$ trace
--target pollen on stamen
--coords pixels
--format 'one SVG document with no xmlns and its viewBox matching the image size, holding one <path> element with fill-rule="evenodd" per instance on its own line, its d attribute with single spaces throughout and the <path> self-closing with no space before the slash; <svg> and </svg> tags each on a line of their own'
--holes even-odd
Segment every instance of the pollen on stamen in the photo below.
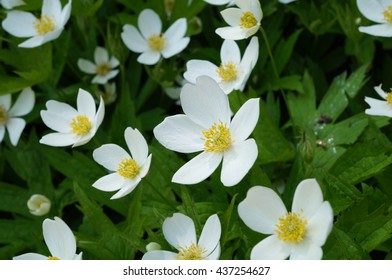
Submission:
<svg viewBox="0 0 392 280">
<path fill-rule="evenodd" d="M 386 98 L 387 104 L 388 104 L 392 105 L 392 92 L 392 88 L 390 89 L 391 91 L 389 92 L 385 92 L 386 96 Z"/>
<path fill-rule="evenodd" d="M 104 75 L 108 74 L 112 67 L 111 66 L 109 63 L 101 63 L 96 66 L 96 73 L 101 76 L 106 76 Z"/>
<path fill-rule="evenodd" d="M 72 119 L 71 124 L 70 123 L 72 133 L 74 133 L 80 136 L 84 136 L 88 134 L 92 128 L 92 125 L 88 117 L 83 115 L 79 115 Z"/>
<path fill-rule="evenodd" d="M 200 139 L 205 140 L 204 149 L 206 152 L 210 152 L 219 153 L 229 149 L 232 143 L 230 129 L 225 124 L 220 121 L 218 124 L 214 123 L 210 129 L 202 131 L 202 135 L 203 133 L 204 137 Z"/>
<path fill-rule="evenodd" d="M 289 212 L 284 216 L 279 219 L 279 224 L 276 225 L 276 229 L 277 237 L 281 240 L 287 243 L 298 243 L 302 242 L 305 236 L 306 232 L 307 220 L 299 215 L 301 214 Z"/>
<path fill-rule="evenodd" d="M 36 30 L 39 35 L 44 35 L 54 30 L 55 28 L 55 24 L 52 18 L 46 15 L 42 15 L 40 19 L 38 19 L 34 22 L 34 26 Z"/>
<path fill-rule="evenodd" d="M 159 35 L 153 34 L 155 35 L 151 35 L 148 39 L 147 37 L 147 42 L 150 48 L 155 51 L 160 51 L 165 47 L 166 41 L 161 35 Z"/>
<path fill-rule="evenodd" d="M 7 123 L 8 119 L 9 119 L 9 115 L 7 111 L 1 104 L 0 106 L 0 125 L 5 125 L 3 124 Z"/>
<path fill-rule="evenodd" d="M 221 64 L 218 68 L 217 71 L 218 75 L 220 76 L 223 81 L 227 82 L 235 80 L 237 77 L 238 69 L 236 64 L 230 62 L 230 63 Z"/>
<path fill-rule="evenodd" d="M 139 174 L 140 170 L 139 166 L 135 160 L 131 158 L 127 158 L 129 159 L 124 159 L 119 163 L 117 171 L 121 176 L 128 179 L 132 179 L 136 177 Z"/>
<path fill-rule="evenodd" d="M 206 251 L 205 249 L 199 246 L 192 243 L 190 246 L 180 247 L 181 246 L 178 247 L 179 251 L 179 252 L 177 255 L 177 259 L 180 260 L 202 260 Z"/>
<path fill-rule="evenodd" d="M 52 256 L 50 256 L 49 255 L 48 260 L 60 260 L 60 258 Z"/>
<path fill-rule="evenodd" d="M 240 19 L 240 27 L 249 29 L 257 25 L 257 20 L 252 12 L 248 11 L 247 12 L 243 12 L 243 14 L 241 18 Z"/>
<path fill-rule="evenodd" d="M 390 5 L 391 6 L 386 6 L 388 7 L 384 10 L 383 14 L 384 18 L 388 23 L 392 23 L 392 6 Z"/>
</svg>

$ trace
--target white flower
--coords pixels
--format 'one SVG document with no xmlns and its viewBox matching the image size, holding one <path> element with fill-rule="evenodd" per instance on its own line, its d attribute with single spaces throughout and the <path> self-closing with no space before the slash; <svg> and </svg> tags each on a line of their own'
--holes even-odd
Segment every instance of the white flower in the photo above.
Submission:
<svg viewBox="0 0 392 280">
<path fill-rule="evenodd" d="M 93 97 L 86 91 L 82 89 L 79 89 L 77 99 L 77 110 L 65 103 L 51 100 L 46 103 L 47 110 L 41 110 L 41 117 L 46 126 L 58 132 L 47 134 L 41 138 L 40 143 L 57 147 L 73 145 L 72 147 L 83 145 L 90 141 L 96 132 L 103 120 L 104 114 L 104 104 L 101 96 L 98 110 L 96 112 L 96 106 Z"/>
<path fill-rule="evenodd" d="M 25 88 L 21 93 L 15 103 L 11 108 L 11 94 L 0 96 L 0 144 L 4 138 L 5 133 L 5 129 L 7 128 L 9 135 L 10 140 L 12 145 L 15 146 L 17 145 L 20 138 L 22 132 L 26 124 L 25 120 L 18 117 L 28 114 L 33 109 L 35 101 L 34 93 L 31 88 Z"/>
<path fill-rule="evenodd" d="M 16 37 L 24 38 L 31 37 L 31 38 L 18 45 L 19 47 L 32 48 L 43 45 L 46 42 L 54 40 L 59 37 L 70 16 L 72 0 L 69 0 L 62 10 L 60 0 L 44 0 L 41 13 L 41 17 L 38 19 L 31 13 L 23 11 L 11 11 L 7 13 L 7 17 L 2 23 L 3 28 L 9 33 Z"/>
<path fill-rule="evenodd" d="M 194 223 L 190 217 L 180 213 L 175 213 L 173 217 L 165 219 L 162 230 L 165 237 L 169 244 L 177 249 L 178 253 L 162 250 L 154 250 L 146 252 L 143 256 L 141 260 L 215 260 L 219 259 L 220 253 L 220 247 L 221 225 L 218 216 L 215 214 L 210 216 L 206 222 L 198 241 L 197 241 Z"/>
<path fill-rule="evenodd" d="M 160 250 L 161 249 L 161 245 L 158 243 L 154 242 L 150 242 L 150 243 L 146 245 L 146 251 Z"/>
<path fill-rule="evenodd" d="M 45 196 L 40 194 L 33 194 L 27 202 L 27 205 L 29 210 L 31 214 L 38 216 L 42 216 L 46 214 L 50 211 L 51 203 L 49 199 Z"/>
<path fill-rule="evenodd" d="M 227 96 L 213 79 L 207 76 L 202 76 L 196 79 L 196 85 L 186 84 L 181 91 L 181 105 L 185 113 L 169 117 L 153 129 L 157 140 L 165 147 L 176 152 L 187 153 L 202 152 L 183 166 L 173 175 L 172 182 L 186 184 L 196 184 L 210 176 L 223 160 L 221 180 L 225 186 L 232 186 L 238 183 L 250 169 L 256 160 L 258 152 L 254 139 L 247 139 L 255 127 L 259 116 L 259 99 L 250 99 L 241 107 L 232 120 Z"/>
<path fill-rule="evenodd" d="M 247 38 L 253 35 L 259 30 L 260 24 L 263 14 L 260 4 L 259 0 L 234 0 L 236 5 L 240 8 L 228 8 L 222 11 L 221 14 L 226 22 L 226 23 L 230 25 L 229 27 L 216 28 L 216 33 L 224 39 L 238 40 Z"/>
<path fill-rule="evenodd" d="M 114 68 L 118 67 L 120 63 L 113 55 L 109 60 L 109 55 L 107 50 L 102 47 L 96 47 L 94 54 L 95 63 L 85 59 L 79 59 L 77 63 L 81 71 L 90 74 L 96 74 L 91 83 L 104 84 L 109 80 L 113 78 L 118 74 L 119 70 L 115 70 Z"/>
<path fill-rule="evenodd" d="M 357 0 L 357 4 L 358 8 L 362 15 L 368 19 L 379 24 L 370 26 L 364 27 L 363 26 L 359 27 L 359 31 L 365 33 L 376 36 L 387 37 L 392 37 L 392 0 Z"/>
<path fill-rule="evenodd" d="M 148 146 L 146 141 L 140 132 L 136 129 L 128 127 L 125 131 L 124 136 L 127 145 L 131 155 L 120 146 L 113 144 L 106 144 L 94 150 L 93 155 L 94 160 L 107 169 L 113 172 L 97 180 L 92 186 L 103 191 L 119 191 L 110 198 L 113 199 L 118 199 L 132 192 L 142 179 L 147 175 L 151 162 L 152 154 L 148 155 Z"/>
<path fill-rule="evenodd" d="M 181 18 L 177 20 L 168 28 L 166 32 L 162 33 L 162 24 L 161 20 L 156 12 L 150 9 L 145 9 L 140 14 L 138 18 L 138 24 L 140 32 L 132 25 L 126 24 L 123 28 L 123 32 L 121 33 L 121 37 L 125 45 L 132 51 L 137 53 L 141 53 L 137 59 L 138 62 L 142 64 L 153 65 L 157 63 L 162 55 L 165 58 L 169 58 L 179 53 L 186 48 L 190 40 L 190 37 L 184 37 L 187 29 L 187 23 L 185 18 Z"/>
<path fill-rule="evenodd" d="M 49 219 L 45 219 L 43 223 L 43 234 L 45 242 L 50 252 L 51 256 L 47 256 L 36 253 L 28 253 L 17 256 L 12 259 L 15 260 L 82 260 L 82 252 L 77 255 L 76 252 L 76 240 L 71 230 L 68 226 L 61 218 L 55 217 L 54 220 Z"/>
<path fill-rule="evenodd" d="M 9 9 L 11 9 L 17 6 L 24 5 L 25 5 L 25 2 L 21 0 L 1 0 L 1 4 L 4 8 Z"/>
<path fill-rule="evenodd" d="M 392 117 L 392 90 L 391 88 L 391 92 L 385 92 L 382 90 L 382 86 L 381 84 L 378 86 L 374 87 L 375 91 L 385 100 L 380 100 L 369 97 L 365 97 L 365 102 L 369 104 L 370 108 L 365 110 L 365 113 L 369 115 L 382 116 Z"/>
<path fill-rule="evenodd" d="M 116 88 L 116 84 L 114 83 L 106 83 L 108 84 L 104 84 L 104 91 L 99 91 L 99 93 L 102 97 L 104 101 L 105 105 L 109 105 L 113 103 L 117 98 Z"/>
<path fill-rule="evenodd" d="M 308 179 L 302 181 L 298 186 L 295 192 L 293 200 L 292 211 L 288 212 L 280 197 L 270 188 L 257 186 L 250 188 L 245 199 L 238 205 L 238 212 L 240 217 L 248 227 L 255 231 L 265 234 L 270 235 L 255 245 L 251 252 L 251 260 L 262 259 L 285 259 L 289 257 L 292 259 L 321 259 L 323 254 L 321 247 L 325 243 L 328 236 L 331 231 L 333 222 L 333 212 L 329 202 L 323 200 L 323 196 L 320 187 L 315 179 Z"/>
<path fill-rule="evenodd" d="M 213 5 L 234 5 L 235 1 L 236 0 L 203 0 L 206 2 Z"/>
<path fill-rule="evenodd" d="M 220 86 L 225 93 L 228 94 L 234 90 L 243 90 L 250 75 L 250 74 L 257 62 L 259 53 L 259 47 L 258 38 L 253 36 L 245 52 L 242 60 L 240 50 L 236 42 L 232 40 L 224 40 L 220 51 L 221 63 L 219 67 L 208 61 L 204 60 L 191 60 L 186 64 L 187 70 L 184 74 L 185 79 L 192 83 L 196 83 L 196 78 L 202 75 L 206 75 L 214 79 Z"/>
</svg>

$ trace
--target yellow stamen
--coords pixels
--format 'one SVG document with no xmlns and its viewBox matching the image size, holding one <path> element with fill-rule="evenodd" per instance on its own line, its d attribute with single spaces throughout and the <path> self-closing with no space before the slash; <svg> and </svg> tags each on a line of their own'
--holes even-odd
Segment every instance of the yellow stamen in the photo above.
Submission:
<svg viewBox="0 0 392 280">
<path fill-rule="evenodd" d="M 218 67 L 217 72 L 223 81 L 227 82 L 235 80 L 237 78 L 238 68 L 237 70 L 237 65 L 233 63 L 225 63 L 227 64 L 222 64 Z"/>
<path fill-rule="evenodd" d="M 3 124 L 7 123 L 8 119 L 9 119 L 9 115 L 6 109 L 1 105 L 0 106 L 0 125 L 5 125 Z"/>
<path fill-rule="evenodd" d="M 185 246 L 185 248 L 178 246 L 180 247 L 178 247 L 180 251 L 177 255 L 177 259 L 180 260 L 202 260 L 203 258 L 203 256 L 206 252 L 206 250 L 197 245 L 196 245 L 192 243 L 190 246 Z"/>
<path fill-rule="evenodd" d="M 96 73 L 101 76 L 104 76 L 108 74 L 112 67 L 111 66 L 109 63 L 102 63 L 97 65 L 96 66 Z"/>
<path fill-rule="evenodd" d="M 257 20 L 252 12 L 246 11 L 248 12 L 243 12 L 243 14 L 241 18 L 240 19 L 240 27 L 249 29 L 257 25 Z"/>
<path fill-rule="evenodd" d="M 306 229 L 307 221 L 306 219 L 301 217 L 300 214 L 288 212 L 285 216 L 279 218 L 279 224 L 276 225 L 277 228 L 275 232 L 278 234 L 278 238 L 283 241 L 287 243 L 297 243 L 302 242 L 306 233 Z"/>
<path fill-rule="evenodd" d="M 122 176 L 128 179 L 132 179 L 136 177 L 139 174 L 140 170 L 140 169 L 137 163 L 134 159 L 130 158 L 126 159 L 123 159 L 118 166 L 117 172 Z"/>
<path fill-rule="evenodd" d="M 389 92 L 385 92 L 386 96 L 386 98 L 387 104 L 388 104 L 392 105 L 392 92 L 392 88 L 390 88 L 391 91 Z"/>
<path fill-rule="evenodd" d="M 40 19 L 38 19 L 34 22 L 34 26 L 36 30 L 39 35 L 44 35 L 54 30 L 55 28 L 55 24 L 52 18 L 46 15 L 42 15 Z"/>
<path fill-rule="evenodd" d="M 71 127 L 71 131 L 76 134 L 80 136 L 84 136 L 88 134 L 90 131 L 92 127 L 92 125 L 88 117 L 87 117 L 83 115 L 78 115 L 73 119 L 70 125 Z"/>
<path fill-rule="evenodd" d="M 383 14 L 384 18 L 388 23 L 392 23 L 392 6 L 390 5 L 391 6 L 386 6 L 388 7 L 384 10 Z"/>
<path fill-rule="evenodd" d="M 147 42 L 150 48 L 155 51 L 161 51 L 164 47 L 166 43 L 165 39 L 160 35 L 151 35 L 147 40 Z"/>
<path fill-rule="evenodd" d="M 219 124 L 214 123 L 212 127 L 208 130 L 206 130 L 202 131 L 203 134 L 205 138 L 202 138 L 202 140 L 205 140 L 204 149 L 205 151 L 210 152 L 218 153 L 222 152 L 226 150 L 230 147 L 232 142 L 231 139 L 231 135 L 230 131 L 227 127 L 225 123 L 224 125 L 220 120 Z"/>
<path fill-rule="evenodd" d="M 60 258 L 52 256 L 50 256 L 49 255 L 48 260 L 60 260 Z"/>
</svg>

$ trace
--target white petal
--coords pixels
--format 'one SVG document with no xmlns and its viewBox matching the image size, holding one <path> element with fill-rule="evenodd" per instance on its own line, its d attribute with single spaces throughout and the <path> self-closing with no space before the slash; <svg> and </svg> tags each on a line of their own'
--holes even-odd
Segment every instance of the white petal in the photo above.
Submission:
<svg viewBox="0 0 392 280">
<path fill-rule="evenodd" d="M 184 78 L 191 83 L 195 84 L 196 82 L 197 77 L 204 75 L 208 76 L 212 78 L 216 81 L 218 82 L 219 80 L 219 76 L 217 72 L 218 67 L 209 61 L 203 60 L 189 60 L 186 65 L 187 69 L 185 73 L 184 74 Z"/>
<path fill-rule="evenodd" d="M 132 192 L 140 182 L 141 180 L 140 176 L 135 178 L 126 180 L 123 185 L 117 193 L 113 195 L 110 199 L 118 199 L 123 197 Z"/>
<path fill-rule="evenodd" d="M 155 137 L 161 145 L 170 150 L 183 153 L 188 153 L 197 152 L 203 150 L 204 142 L 201 138 L 202 138 L 202 131 L 204 128 L 196 124 L 192 121 L 185 115 L 176 115 L 174 116 L 166 117 L 164 121 L 155 127 L 153 131 Z"/>
<path fill-rule="evenodd" d="M 80 88 L 78 92 L 77 101 L 77 106 L 78 112 L 80 115 L 84 115 L 88 117 L 90 121 L 95 118 L 96 111 L 96 107 L 94 99 L 90 93 Z"/>
<path fill-rule="evenodd" d="M 114 68 L 115 68 L 119 66 L 120 65 L 120 61 L 115 57 L 113 55 L 110 59 L 109 63 L 113 69 Z"/>
<path fill-rule="evenodd" d="M 240 143 L 248 138 L 255 128 L 259 118 L 259 98 L 252 98 L 242 105 L 241 107 L 235 115 L 232 120 L 230 127 L 231 136 L 235 144 L 237 142 Z"/>
<path fill-rule="evenodd" d="M 243 16 L 243 12 L 241 9 L 235 8 L 227 8 L 221 12 L 221 14 L 226 23 L 230 25 L 231 26 L 239 26 L 241 17 Z"/>
<path fill-rule="evenodd" d="M 142 134 L 141 134 L 137 128 L 133 129 L 129 127 L 125 130 L 124 135 L 124 137 L 129 150 L 130 150 L 132 158 L 137 162 L 140 167 L 146 160 L 148 155 L 148 146 L 146 141 Z"/>
<path fill-rule="evenodd" d="M 380 97 L 384 99 L 385 101 L 386 99 L 387 94 L 385 92 L 382 88 L 382 84 L 378 85 L 380 86 L 375 86 L 374 89 Z"/>
<path fill-rule="evenodd" d="M 40 254 L 34 253 L 26 253 L 21 255 L 13 257 L 13 260 L 48 260 L 48 257 Z"/>
<path fill-rule="evenodd" d="M 259 45 L 258 38 L 259 37 L 256 36 L 252 37 L 250 42 L 245 51 L 241 62 L 241 66 L 245 69 L 250 69 L 250 71 L 253 69 L 257 62 L 259 54 Z"/>
<path fill-rule="evenodd" d="M 333 223 L 333 211 L 328 201 L 324 201 L 317 211 L 310 219 L 308 222 L 307 229 L 306 238 L 309 238 L 315 245 L 322 246 L 325 242 L 332 229 Z"/>
<path fill-rule="evenodd" d="M 142 260 L 177 260 L 177 254 L 169 251 L 159 250 L 154 250 L 145 253 L 142 258 Z"/>
<path fill-rule="evenodd" d="M 61 259 L 69 260 L 73 259 L 76 252 L 76 241 L 74 236 L 71 230 L 68 226 L 61 218 L 55 217 L 54 220 L 49 219 L 45 219 L 43 223 L 43 233 L 45 242 L 47 245 L 49 250 L 53 257 L 57 257 Z"/>
<path fill-rule="evenodd" d="M 186 246 L 190 246 L 192 243 L 197 245 L 196 237 L 196 233 L 194 223 L 191 218 L 183 214 L 179 213 L 174 213 L 172 217 L 165 219 L 162 228 L 164 236 L 168 243 L 179 250 L 179 247 L 185 248 Z"/>
<path fill-rule="evenodd" d="M 137 61 L 142 64 L 148 65 L 152 65 L 156 64 L 159 60 L 161 55 L 160 52 L 150 50 L 143 53 L 137 58 Z"/>
<path fill-rule="evenodd" d="M 263 13 L 261 8 L 260 1 L 258 0 L 250 0 L 249 3 L 249 9 L 253 14 L 258 22 L 260 22 L 263 16 Z"/>
<path fill-rule="evenodd" d="M 172 182 L 182 184 L 196 184 L 204 180 L 210 176 L 216 169 L 220 163 L 222 159 L 222 153 L 211 153 L 203 152 L 198 155 L 184 165 L 173 175 Z"/>
<path fill-rule="evenodd" d="M 63 112 L 55 112 L 52 110 L 42 110 L 40 114 L 42 119 L 46 126 L 50 127 L 49 128 L 58 132 L 65 133 L 70 133 L 71 129 L 70 124 L 72 120 L 73 119 L 68 116 L 69 115 L 61 114 Z"/>
<path fill-rule="evenodd" d="M 102 122 L 105 114 L 105 105 L 102 97 L 101 95 L 99 106 L 95 117 L 95 121 L 94 131 L 98 130 L 98 129 Z"/>
<path fill-rule="evenodd" d="M 220 256 L 221 250 L 220 244 L 218 243 L 216 247 L 209 255 L 204 258 L 204 259 L 209 260 L 218 260 Z"/>
<path fill-rule="evenodd" d="M 40 46 L 44 44 L 44 36 L 38 35 L 37 35 L 19 44 L 18 47 L 25 48 L 34 48 Z"/>
<path fill-rule="evenodd" d="M 247 38 L 246 31 L 246 30 L 238 26 L 234 26 L 236 27 L 225 27 L 217 28 L 215 31 L 215 33 L 219 35 L 221 38 L 226 39 L 235 40 L 239 40 Z"/>
<path fill-rule="evenodd" d="M 29 87 L 23 90 L 9 112 L 10 116 L 15 117 L 19 116 L 23 116 L 29 113 L 30 113 L 34 106 L 35 100 L 35 95 L 31 88 Z"/>
<path fill-rule="evenodd" d="M 119 190 L 123 184 L 125 179 L 120 175 L 116 172 L 115 172 L 102 177 L 95 182 L 94 182 L 92 186 L 97 189 L 108 192 L 113 191 Z"/>
<path fill-rule="evenodd" d="M 223 5 L 227 4 L 231 2 L 231 0 L 203 0 L 206 2 L 213 5 Z"/>
<path fill-rule="evenodd" d="M 140 178 L 144 178 L 147 174 L 149 170 L 151 164 L 152 154 L 150 154 L 147 158 L 143 164 L 140 168 L 140 170 L 139 174 Z"/>
<path fill-rule="evenodd" d="M 291 251 L 290 258 L 290 260 L 321 260 L 322 258 L 323 253 L 321 247 L 311 242 L 306 240 L 306 241 L 294 245 Z"/>
<path fill-rule="evenodd" d="M 17 6 L 23 5 L 26 3 L 21 0 L 2 0 L 1 3 L 2 6 L 7 9 L 11 9 Z"/>
<path fill-rule="evenodd" d="M 196 85 L 187 84 L 183 86 L 181 93 L 181 105 L 186 115 L 193 121 L 201 126 L 209 129 L 214 124 L 221 122 L 229 126 L 230 121 L 231 111 L 229 107 L 228 97 L 219 86 L 215 80 L 207 76 L 201 76 L 196 79 Z"/>
<path fill-rule="evenodd" d="M 78 59 L 77 64 L 80 70 L 85 73 L 90 74 L 95 74 L 96 72 L 96 65 L 90 61 L 85 59 Z"/>
<path fill-rule="evenodd" d="M 392 24 L 386 23 L 384 24 L 380 24 L 364 27 L 363 26 L 359 27 L 359 31 L 365 33 L 376 36 L 385 37 L 392 37 Z"/>
<path fill-rule="evenodd" d="M 20 137 L 26 124 L 25 120 L 20 118 L 13 118 L 9 119 L 6 126 L 8 131 L 10 140 L 12 145 L 15 146 L 17 145 Z"/>
<path fill-rule="evenodd" d="M 6 111 L 10 111 L 9 110 L 11 106 L 11 94 L 8 94 L 0 96 L 0 105 L 2 105 Z"/>
<path fill-rule="evenodd" d="M 238 213 L 240 217 L 248 227 L 255 231 L 266 234 L 273 234 L 276 229 L 276 225 L 278 222 L 280 217 L 286 215 L 287 211 L 285 206 L 279 196 L 270 188 L 256 186 L 249 189 L 246 197 L 238 206 Z"/>
<path fill-rule="evenodd" d="M 42 15 L 47 15 L 53 17 L 53 19 L 58 19 L 61 15 L 61 4 L 59 0 L 44 0 L 41 12 Z"/>
<path fill-rule="evenodd" d="M 94 52 L 94 60 L 96 64 L 108 63 L 109 61 L 109 56 L 108 52 L 105 48 L 97 46 Z"/>
<path fill-rule="evenodd" d="M 198 242 L 199 246 L 206 250 L 206 254 L 209 255 L 215 250 L 219 243 L 219 242 L 221 235 L 221 224 L 219 219 L 217 215 L 215 214 L 209 217 L 206 222 L 204 226 Z"/>
<path fill-rule="evenodd" d="M 385 101 L 372 98 L 368 97 L 365 97 L 365 102 L 369 104 L 370 106 L 370 108 L 365 110 L 365 113 L 369 115 L 382 116 L 392 117 L 392 106 Z"/>
<path fill-rule="evenodd" d="M 71 12 L 72 0 L 69 0 L 67 4 L 64 7 L 61 13 L 61 19 L 60 26 L 64 26 L 66 24 L 70 17 Z M 81 257 L 81 254 L 80 255 Z"/>
<path fill-rule="evenodd" d="M 110 78 L 108 74 L 104 76 L 98 75 L 94 76 L 93 81 L 92 79 L 91 83 L 96 84 L 100 84 L 102 85 L 107 83 Z M 114 74 L 117 74 L 118 70 L 117 72 Z"/>
<path fill-rule="evenodd" d="M 357 3 L 358 9 L 362 14 L 364 16 L 368 19 L 375 22 L 381 23 L 385 22 L 385 20 L 383 14 L 384 8 L 380 2 L 381 1 L 367 0 L 358 0 L 356 1 Z"/>
<path fill-rule="evenodd" d="M 122 34 L 121 32 L 121 37 L 124 43 L 130 50 L 134 52 L 141 53 L 146 51 L 150 49 L 146 41 L 141 35 L 137 29 L 133 26 L 128 24 L 124 25 Z"/>
<path fill-rule="evenodd" d="M 61 133 L 51 133 L 42 137 L 39 142 L 42 144 L 44 144 L 56 147 L 62 147 L 72 145 L 75 143 L 76 139 L 75 135 L 71 134 Z"/>
<path fill-rule="evenodd" d="M 221 176 L 221 180 L 224 186 L 230 187 L 235 185 L 239 183 L 245 176 L 251 168 L 256 160 L 257 159 L 258 151 L 256 143 L 253 138 L 233 146 L 228 150 L 224 152 L 222 168 Z"/>
<path fill-rule="evenodd" d="M 23 38 L 25 37 L 29 37 L 33 36 L 37 34 L 37 32 L 34 26 L 34 22 L 38 19 L 34 15 L 28 12 L 20 11 L 9 11 L 6 18 L 2 23 L 3 29 L 14 36 Z"/>
<path fill-rule="evenodd" d="M 78 114 L 77 110 L 76 110 L 71 106 L 66 103 L 51 100 L 47 102 L 46 103 L 47 110 L 51 112 L 52 113 L 64 115 L 66 117 L 71 119 L 77 116 Z"/>
<path fill-rule="evenodd" d="M 162 23 L 160 18 L 158 14 L 154 11 L 150 9 L 145 9 L 139 14 L 138 21 L 138 26 L 140 30 L 142 35 L 147 39 L 149 36 L 153 35 L 157 35 L 161 34 L 162 28 Z"/>
<path fill-rule="evenodd" d="M 93 155 L 94 160 L 101 165 L 107 169 L 111 171 L 117 171 L 118 167 L 118 166 L 122 160 L 131 158 L 129 154 L 121 147 L 115 144 L 106 144 L 94 150 Z"/>
<path fill-rule="evenodd" d="M 163 57 L 165 58 L 169 58 L 179 53 L 185 49 L 189 43 L 190 42 L 190 38 L 188 37 L 184 37 L 186 38 L 182 38 L 175 41 L 169 41 L 165 47 L 161 52 Z"/>
<path fill-rule="evenodd" d="M 307 179 L 300 182 L 294 194 L 293 202 L 292 207 L 292 212 L 296 213 L 300 213 L 304 215 L 308 219 L 312 217 L 319 208 L 323 202 L 323 195 L 320 187 L 318 183 L 315 179 Z"/>
<path fill-rule="evenodd" d="M 250 259 L 253 260 L 284 260 L 289 256 L 290 252 L 290 245 L 287 244 L 278 239 L 276 235 L 272 235 L 267 237 L 254 246 L 251 252 Z"/>
<path fill-rule="evenodd" d="M 187 28 L 187 22 L 185 18 L 181 18 L 177 20 L 164 32 L 164 36 L 169 42 L 172 41 L 176 41 L 180 39 L 185 35 Z"/>
<path fill-rule="evenodd" d="M 232 40 L 224 40 L 223 44 L 222 44 L 220 53 L 221 59 L 222 64 L 227 63 L 234 63 L 238 65 L 240 64 L 241 60 L 241 55 L 240 50 L 236 42 Z"/>
</svg>

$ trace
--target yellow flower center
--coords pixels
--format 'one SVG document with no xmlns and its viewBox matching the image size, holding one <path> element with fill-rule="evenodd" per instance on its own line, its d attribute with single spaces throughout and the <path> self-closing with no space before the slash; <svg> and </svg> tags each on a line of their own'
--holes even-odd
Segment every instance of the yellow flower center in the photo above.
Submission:
<svg viewBox="0 0 392 280">
<path fill-rule="evenodd" d="M 227 127 L 225 123 L 224 125 L 220 120 L 219 124 L 214 123 L 212 127 L 208 130 L 201 131 L 205 137 L 201 139 L 205 141 L 204 148 L 204 150 L 208 152 L 220 153 L 226 150 L 230 147 L 232 142 L 231 139 L 231 135 L 230 131 Z"/>
<path fill-rule="evenodd" d="M 104 76 L 108 74 L 112 67 L 111 66 L 109 63 L 101 63 L 96 66 L 96 73 L 101 76 Z"/>
<path fill-rule="evenodd" d="M 243 12 L 243 14 L 241 18 L 240 19 L 240 27 L 249 29 L 257 25 L 257 20 L 252 12 L 246 11 L 248 12 Z"/>
<path fill-rule="evenodd" d="M 150 48 L 155 51 L 161 51 L 164 47 L 166 43 L 165 39 L 160 35 L 151 35 L 147 40 L 147 42 Z"/>
<path fill-rule="evenodd" d="M 128 179 L 132 179 L 136 177 L 139 174 L 140 170 L 140 169 L 137 163 L 134 159 L 130 158 L 126 159 L 124 159 L 119 163 L 117 171 L 120 175 Z"/>
<path fill-rule="evenodd" d="M 306 229 L 307 221 L 306 219 L 300 217 L 300 214 L 288 212 L 285 216 L 279 218 L 279 224 L 276 225 L 277 228 L 275 232 L 278 234 L 278 238 L 283 241 L 287 243 L 298 243 L 302 241 L 306 233 Z"/>
<path fill-rule="evenodd" d="M 48 260 L 60 260 L 60 258 L 52 256 L 50 256 L 49 255 Z"/>
<path fill-rule="evenodd" d="M 392 88 L 390 89 L 391 91 L 389 92 L 385 92 L 386 96 L 386 98 L 387 104 L 388 104 L 392 105 L 392 92 Z"/>
<path fill-rule="evenodd" d="M 222 64 L 218 67 L 217 72 L 223 81 L 227 82 L 235 80 L 237 78 L 238 68 L 237 70 L 237 65 L 233 63 L 225 63 L 227 64 Z"/>
<path fill-rule="evenodd" d="M 54 30 L 55 28 L 55 24 L 52 18 L 46 15 L 42 15 L 40 19 L 38 19 L 34 22 L 34 26 L 36 30 L 39 35 L 44 35 Z"/>
<path fill-rule="evenodd" d="M 7 123 L 8 119 L 9 119 L 9 115 L 6 109 L 1 105 L 0 106 L 0 125 L 5 125 L 3 124 Z"/>
<path fill-rule="evenodd" d="M 392 23 L 392 7 L 391 5 L 389 6 L 384 10 L 383 14 L 384 18 L 388 23 Z"/>
<path fill-rule="evenodd" d="M 196 245 L 192 243 L 190 246 L 185 246 L 185 248 L 181 247 L 179 247 L 180 252 L 177 255 L 177 259 L 180 260 L 202 260 L 203 258 L 203 256 L 206 252 L 206 250 L 197 245 Z"/>
<path fill-rule="evenodd" d="M 83 115 L 79 115 L 73 119 L 72 120 L 71 125 L 70 123 L 72 133 L 74 133 L 80 136 L 84 136 L 88 134 L 90 131 L 92 127 L 92 125 L 88 117 L 87 117 Z"/>
</svg>

